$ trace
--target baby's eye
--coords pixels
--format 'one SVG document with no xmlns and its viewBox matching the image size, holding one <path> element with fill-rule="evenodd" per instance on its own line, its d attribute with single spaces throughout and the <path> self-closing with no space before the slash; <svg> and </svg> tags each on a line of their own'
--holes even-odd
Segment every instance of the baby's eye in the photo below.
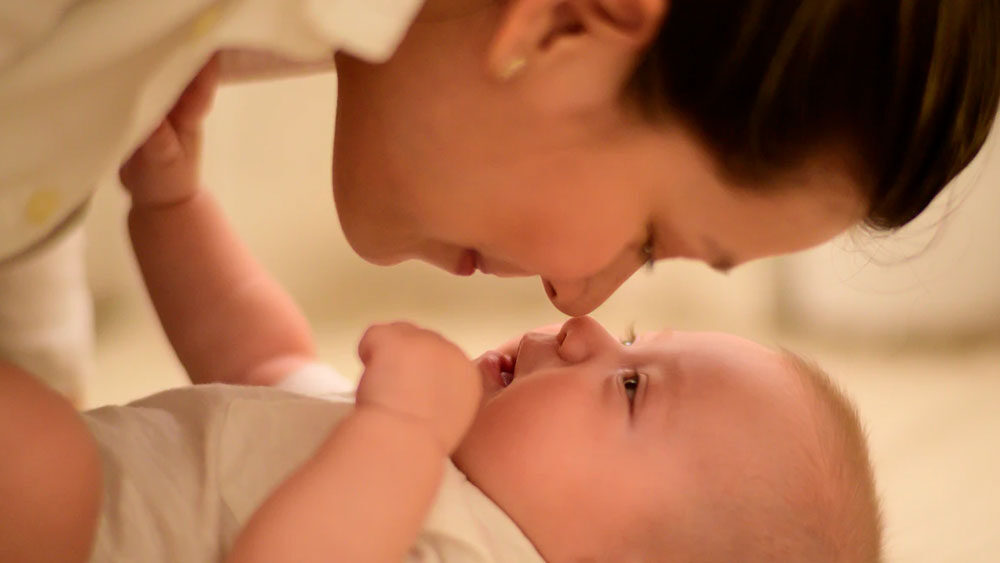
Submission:
<svg viewBox="0 0 1000 563">
<path fill-rule="evenodd" d="M 634 401 L 637 390 L 639 386 L 640 377 L 639 373 L 634 373 L 623 376 L 623 385 L 626 395 L 630 402 Z"/>
</svg>

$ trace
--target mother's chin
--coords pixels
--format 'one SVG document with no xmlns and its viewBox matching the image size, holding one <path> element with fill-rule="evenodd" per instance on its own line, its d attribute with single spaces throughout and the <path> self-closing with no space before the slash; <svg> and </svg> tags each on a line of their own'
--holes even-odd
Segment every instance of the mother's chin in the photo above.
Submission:
<svg viewBox="0 0 1000 563">
<path fill-rule="evenodd" d="M 396 211 L 397 205 L 386 205 L 379 195 L 381 190 L 376 186 L 358 183 L 347 180 L 336 180 L 333 187 L 334 202 L 340 226 L 346 240 L 356 254 L 370 263 L 382 266 L 393 265 L 414 257 L 417 243 L 420 239 L 407 228 L 407 221 Z"/>
</svg>

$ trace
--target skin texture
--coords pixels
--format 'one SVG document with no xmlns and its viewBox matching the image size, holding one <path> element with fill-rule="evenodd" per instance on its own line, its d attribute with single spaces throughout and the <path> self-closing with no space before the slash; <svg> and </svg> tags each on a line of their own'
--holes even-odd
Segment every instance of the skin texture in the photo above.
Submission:
<svg viewBox="0 0 1000 563">
<path fill-rule="evenodd" d="M 389 63 L 372 66 L 344 56 L 337 58 L 340 84 L 334 167 L 334 193 L 342 226 L 351 245 L 363 258 L 381 265 L 419 258 L 454 273 L 469 274 L 475 269 L 501 276 L 539 276 L 555 307 L 574 316 L 590 312 L 649 259 L 692 258 L 724 270 L 754 259 L 797 251 L 824 242 L 862 220 L 866 206 L 862 187 L 849 172 L 851 155 L 831 148 L 806 160 L 802 166 L 751 190 L 721 177 L 704 147 L 678 121 L 648 122 L 622 103 L 620 91 L 633 64 L 669 8 L 666 0 L 517 0 L 502 2 L 430 1 Z M 514 59 L 527 61 L 513 77 L 501 81 L 496 74 Z"/>
<path fill-rule="evenodd" d="M 644 335 L 631 346 L 623 346 L 590 317 L 570 319 L 557 334 L 529 333 L 520 340 L 512 382 L 506 388 L 496 383 L 488 369 L 483 369 L 485 397 L 474 422 L 453 457 L 460 469 L 519 524 L 547 560 L 648 560 L 648 533 L 656 533 L 658 545 L 679 558 L 693 548 L 687 533 L 714 518 L 714 526 L 724 526 L 708 508 L 734 491 L 749 487 L 767 497 L 772 490 L 785 490 L 790 471 L 800 460 L 801 450 L 788 445 L 815 442 L 808 433 L 809 411 L 796 375 L 775 351 L 727 334 L 663 332 Z M 633 402 L 625 389 L 639 374 Z"/>
</svg>

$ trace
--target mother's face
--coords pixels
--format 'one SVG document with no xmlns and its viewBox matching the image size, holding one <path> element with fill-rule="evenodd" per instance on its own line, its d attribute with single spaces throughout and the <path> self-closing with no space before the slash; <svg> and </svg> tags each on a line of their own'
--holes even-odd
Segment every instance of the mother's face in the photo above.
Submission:
<svg viewBox="0 0 1000 563">
<path fill-rule="evenodd" d="M 568 315 L 582 315 L 594 309 L 649 259 L 687 258 L 701 260 L 721 270 L 761 257 L 797 251 L 827 240 L 859 221 L 866 212 L 861 192 L 836 153 L 820 154 L 764 189 L 739 186 L 720 177 L 706 151 L 680 124 L 650 124 L 625 109 L 615 95 L 603 100 L 600 87 L 588 92 L 586 83 L 567 90 L 550 80 L 583 80 L 572 71 L 530 74 L 505 84 L 493 80 L 481 67 L 486 47 L 469 29 L 494 23 L 472 19 L 456 26 L 448 22 L 418 23 L 390 63 L 376 67 L 345 59 L 337 61 L 341 78 L 334 172 L 334 192 L 341 223 L 350 245 L 365 259 L 381 265 L 417 258 L 457 274 L 485 273 L 506 276 L 539 276 L 553 304 Z"/>
</svg>

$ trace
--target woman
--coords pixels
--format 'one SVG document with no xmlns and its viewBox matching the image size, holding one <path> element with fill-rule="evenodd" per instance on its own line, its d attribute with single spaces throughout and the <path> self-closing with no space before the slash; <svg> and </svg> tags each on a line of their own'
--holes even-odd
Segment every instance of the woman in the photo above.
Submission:
<svg viewBox="0 0 1000 563">
<path fill-rule="evenodd" d="M 341 57 L 334 191 L 341 223 L 355 251 L 371 261 L 385 264 L 416 256 L 457 273 L 470 273 L 472 264 L 489 274 L 541 276 L 552 303 L 569 315 L 591 312 L 643 263 L 675 257 L 700 259 L 723 271 L 746 261 L 811 247 L 860 222 L 891 230 L 908 222 L 973 158 L 990 128 L 1000 91 L 1000 9 L 996 1 L 924 2 L 777 1 L 761 0 L 736 2 L 607 0 L 600 2 L 493 2 L 459 17 L 426 9 L 389 63 L 376 67 Z M 507 82 L 493 80 L 482 68 L 513 70 Z"/>
<path fill-rule="evenodd" d="M 673 257 L 697 258 L 723 269 L 754 259 L 813 246 L 861 221 L 891 229 L 910 221 L 978 151 L 994 118 L 999 93 L 1000 9 L 996 0 L 861 3 L 847 0 L 705 2 L 690 0 L 425 0 L 382 0 L 187 2 L 185 6 L 125 7 L 50 0 L 64 10 L 55 24 L 5 57 L 0 92 L 5 147 L 0 158 L 1 200 L 12 218 L 42 183 L 54 194 L 49 205 L 35 204 L 34 221 L 4 221 L 1 254 L 10 256 L 40 242 L 87 198 L 95 177 L 118 162 L 151 131 L 207 58 L 218 49 L 260 47 L 297 60 L 338 57 L 340 88 L 334 183 L 340 220 L 352 245 L 362 256 L 379 264 L 417 257 L 461 274 L 477 269 L 500 275 L 540 275 L 556 307 L 573 316 L 591 311 L 644 262 Z M 127 15 L 138 32 L 123 33 Z"/>
</svg>

